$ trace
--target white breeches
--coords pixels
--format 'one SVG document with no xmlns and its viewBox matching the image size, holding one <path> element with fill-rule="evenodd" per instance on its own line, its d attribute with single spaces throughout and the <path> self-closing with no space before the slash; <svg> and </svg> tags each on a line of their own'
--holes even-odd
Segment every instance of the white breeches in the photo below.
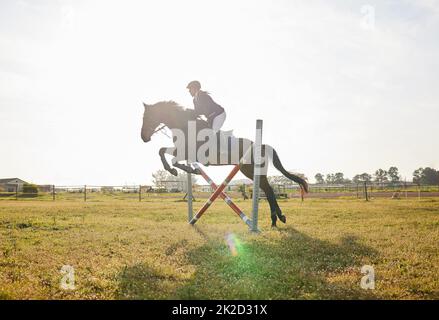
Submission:
<svg viewBox="0 0 439 320">
<path fill-rule="evenodd" d="M 215 117 L 212 124 L 212 128 L 215 133 L 219 131 L 224 123 L 226 118 L 226 113 L 224 112 Z"/>
</svg>

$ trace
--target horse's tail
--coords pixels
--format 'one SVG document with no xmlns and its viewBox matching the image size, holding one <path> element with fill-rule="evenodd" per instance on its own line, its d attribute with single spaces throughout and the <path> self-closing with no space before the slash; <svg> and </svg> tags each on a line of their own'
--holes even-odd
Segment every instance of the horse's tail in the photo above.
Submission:
<svg viewBox="0 0 439 320">
<path fill-rule="evenodd" d="M 305 179 L 295 174 L 288 172 L 283 166 L 275 149 L 269 146 L 266 146 L 271 149 L 272 153 L 272 159 L 274 167 L 278 170 L 285 176 L 291 180 L 299 184 L 300 188 L 301 188 L 302 192 L 308 192 L 308 184 Z"/>
</svg>

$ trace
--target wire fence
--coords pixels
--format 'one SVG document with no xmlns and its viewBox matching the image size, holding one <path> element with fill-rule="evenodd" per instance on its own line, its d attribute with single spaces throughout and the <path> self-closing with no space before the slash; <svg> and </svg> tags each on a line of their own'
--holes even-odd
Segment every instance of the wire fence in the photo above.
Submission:
<svg viewBox="0 0 439 320">
<path fill-rule="evenodd" d="M 24 190 L 22 186 L 16 185 L 0 191 L 0 200 L 24 200 L 67 201 L 95 201 L 118 200 L 144 201 L 162 199 L 186 200 L 186 192 L 183 188 L 175 189 L 158 188 L 144 185 L 104 186 L 83 185 L 79 186 L 59 186 L 51 185 L 37 186 L 32 190 Z M 439 197 L 439 185 L 419 185 L 405 182 L 395 183 L 382 183 L 362 182 L 358 183 L 328 185 L 310 184 L 307 197 L 324 198 L 349 197 L 369 200 L 375 197 L 390 197 L 394 198 L 415 197 L 421 198 L 435 196 Z M 272 186 L 277 198 L 301 198 L 299 186 L 294 184 L 282 185 L 278 184 Z M 226 191 L 234 198 L 251 199 L 253 189 L 248 185 L 230 185 Z M 206 185 L 195 185 L 193 191 L 193 197 L 198 198 L 208 198 L 213 189 Z M 262 191 L 261 198 L 266 197 Z"/>
<path fill-rule="evenodd" d="M 24 191 L 22 186 L 17 185 L 10 187 L 6 190 L 0 190 L 0 201 L 5 200 L 24 200 L 61 201 L 69 201 L 98 202 L 111 200 L 149 201 L 164 199 L 170 199 L 186 201 L 186 191 L 183 189 L 174 189 L 176 188 L 167 189 L 160 187 L 155 187 L 143 185 L 119 186 L 96 186 L 92 185 L 70 186 L 56 186 L 54 185 L 36 186 L 36 189 L 29 191 Z M 195 200 L 199 198 L 209 198 L 209 190 L 204 186 L 200 187 L 193 191 L 193 196 Z M 229 192 L 235 197 L 240 196 L 240 193 L 230 188 Z"/>
<path fill-rule="evenodd" d="M 369 200 L 374 197 L 392 197 L 390 198 L 416 197 L 420 198 L 425 197 L 439 196 L 439 185 L 420 185 L 409 182 L 395 182 L 391 183 L 387 182 L 383 183 L 364 181 L 364 182 L 341 184 L 313 184 L 309 185 L 309 192 L 308 197 L 319 197 L 323 198 L 342 197 L 364 198 L 364 199 Z M 278 186 L 278 190 L 282 190 L 282 192 L 287 194 L 291 193 L 293 197 L 298 197 L 301 195 L 295 195 L 290 191 L 299 189 L 297 185 L 285 185 L 281 186 Z"/>
</svg>

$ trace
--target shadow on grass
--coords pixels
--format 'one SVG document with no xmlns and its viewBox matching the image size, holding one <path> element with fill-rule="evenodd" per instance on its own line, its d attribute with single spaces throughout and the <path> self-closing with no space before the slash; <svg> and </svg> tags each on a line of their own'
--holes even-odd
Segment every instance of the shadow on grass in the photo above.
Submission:
<svg viewBox="0 0 439 320">
<path fill-rule="evenodd" d="M 166 274 L 161 270 L 152 268 L 143 264 L 138 264 L 133 266 L 125 268 L 118 276 L 119 284 L 116 295 L 116 298 L 121 299 L 168 299 L 173 295 L 176 286 L 183 286 L 184 282 L 174 275 Z"/>
<path fill-rule="evenodd" d="M 361 289 L 360 282 L 362 276 L 360 272 L 364 259 L 374 257 L 377 253 L 370 248 L 360 244 L 355 237 L 346 237 L 336 244 L 313 238 L 294 229 L 280 231 L 281 236 L 276 239 L 249 239 L 245 244 L 236 240 L 237 255 L 233 256 L 225 242 L 211 240 L 201 247 L 186 251 L 186 263 L 195 266 L 196 270 L 190 279 L 182 280 L 175 276 L 166 276 L 159 270 L 153 270 L 145 265 L 137 265 L 127 268 L 119 277 L 119 298 L 128 297 L 134 299 L 281 299 L 374 299 L 373 292 Z"/>
</svg>

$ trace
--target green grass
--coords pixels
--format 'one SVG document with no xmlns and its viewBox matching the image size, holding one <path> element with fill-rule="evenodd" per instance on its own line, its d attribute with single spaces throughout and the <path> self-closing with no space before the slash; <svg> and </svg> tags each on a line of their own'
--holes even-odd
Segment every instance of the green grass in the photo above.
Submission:
<svg viewBox="0 0 439 320">
<path fill-rule="evenodd" d="M 0 201 L 0 299 L 265 299 L 439 299 L 439 198 L 420 199 L 404 200 L 376 199 L 370 202 L 355 199 L 307 200 L 302 203 L 297 200 L 280 200 L 280 205 L 287 217 L 287 225 L 279 223 L 279 230 L 271 230 L 267 202 L 261 201 L 260 226 L 263 232 L 258 235 L 250 234 L 245 226 L 223 202 L 216 202 L 194 228 L 187 225 L 186 203 L 170 199 L 152 200 L 143 202 L 107 200 L 101 202 L 61 201 Z M 374 266 L 376 279 L 375 291 L 360 289 L 361 267 L 366 264 Z M 75 268 L 75 290 L 68 291 L 60 289 L 61 267 L 67 264 Z M 236 237 L 237 255 L 233 255 L 225 239 L 230 232 Z M 237 200 L 238 204 L 248 213 L 252 202 Z M 193 205 L 198 209 L 202 204 L 201 200 Z"/>
</svg>

